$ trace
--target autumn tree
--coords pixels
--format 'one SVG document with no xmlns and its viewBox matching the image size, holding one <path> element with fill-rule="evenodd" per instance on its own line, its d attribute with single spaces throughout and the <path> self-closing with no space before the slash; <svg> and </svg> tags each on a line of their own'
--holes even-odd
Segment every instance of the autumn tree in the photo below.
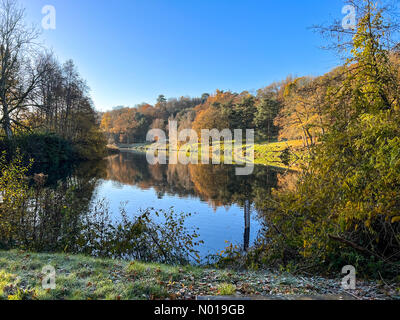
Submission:
<svg viewBox="0 0 400 320">
<path fill-rule="evenodd" d="M 303 139 L 305 145 L 309 147 L 314 145 L 318 136 L 324 133 L 324 128 L 325 124 L 323 120 L 324 116 L 324 102 L 326 97 L 327 85 L 324 84 L 321 78 L 302 77 L 295 79 L 290 83 L 285 86 L 283 100 L 283 105 L 278 115 L 275 120 L 275 125 L 281 128 L 279 135 L 280 139 Z"/>
<path fill-rule="evenodd" d="M 329 93 L 326 99 L 330 104 L 325 112 L 328 120 L 333 120 L 318 144 L 312 150 L 312 156 L 308 168 L 305 168 L 294 191 L 281 192 L 271 204 L 276 207 L 272 212 L 270 224 L 276 227 L 270 230 L 269 239 L 273 238 L 272 233 L 279 229 L 280 236 L 274 237 L 280 244 L 272 241 L 268 244 L 269 248 L 278 248 L 287 252 L 293 252 L 319 263 L 327 262 L 332 266 L 343 263 L 355 265 L 361 271 L 375 265 L 381 271 L 385 267 L 398 271 L 398 262 L 400 258 L 400 218 L 399 214 L 400 202 L 399 184 L 400 180 L 400 116 L 398 107 L 400 83 L 395 65 L 391 63 L 392 47 L 387 37 L 394 25 L 388 22 L 385 8 L 369 0 L 357 1 L 361 15 L 356 29 L 351 36 L 352 45 L 351 52 L 341 76 L 343 80 L 335 87 L 330 88 Z M 330 29 L 333 34 L 343 31 L 334 27 Z"/>
<path fill-rule="evenodd" d="M 193 129 L 197 132 L 200 137 L 201 135 L 201 131 L 209 129 L 210 130 L 214 129 L 223 130 L 229 128 L 229 124 L 228 120 L 220 111 L 217 107 L 210 107 L 200 111 L 197 115 L 195 120 L 193 124 Z"/>
</svg>

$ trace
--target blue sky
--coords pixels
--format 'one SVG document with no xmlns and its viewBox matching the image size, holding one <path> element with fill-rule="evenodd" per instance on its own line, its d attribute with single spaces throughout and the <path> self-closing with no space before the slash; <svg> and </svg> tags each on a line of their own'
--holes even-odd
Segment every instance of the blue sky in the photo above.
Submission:
<svg viewBox="0 0 400 320">
<path fill-rule="evenodd" d="M 57 29 L 43 31 L 42 38 L 47 47 L 52 48 L 60 60 L 73 59 L 91 88 L 91 95 L 98 110 L 107 110 L 118 105 L 132 106 L 144 102 L 154 103 L 160 93 L 168 97 L 199 96 L 205 92 L 213 93 L 216 89 L 237 91 L 256 90 L 289 75 L 321 75 L 339 64 L 337 57 L 332 53 L 319 49 L 323 39 L 309 28 L 314 24 L 330 22 L 335 18 L 342 19 L 343 2 L 338 0 L 130 0 L 20 0 L 27 10 L 28 21 L 40 24 L 43 16 L 41 10 L 44 5 L 53 5 L 57 10 Z"/>
</svg>

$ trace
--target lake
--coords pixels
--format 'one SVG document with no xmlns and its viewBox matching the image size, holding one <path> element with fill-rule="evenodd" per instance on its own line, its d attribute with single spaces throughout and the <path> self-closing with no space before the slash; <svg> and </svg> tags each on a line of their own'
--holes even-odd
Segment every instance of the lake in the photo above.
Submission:
<svg viewBox="0 0 400 320">
<path fill-rule="evenodd" d="M 253 244 L 263 224 L 254 204 L 256 198 L 261 199 L 269 194 L 272 188 L 276 187 L 280 170 L 263 166 L 256 166 L 253 174 L 248 176 L 235 176 L 235 166 L 229 165 L 171 165 L 148 165 L 145 154 L 133 152 L 123 152 L 117 155 L 110 156 L 99 164 L 85 164 L 86 169 L 78 170 L 78 175 L 93 171 L 93 178 L 96 177 L 91 198 L 92 204 L 104 199 L 108 204 L 113 216 L 118 217 L 121 206 L 124 207 L 128 214 L 134 215 L 148 208 L 167 210 L 172 208 L 176 212 L 193 213 L 185 222 L 185 226 L 189 228 L 198 228 L 200 239 L 205 242 L 197 248 L 203 260 L 208 254 L 214 254 L 226 248 L 231 243 L 246 250 Z M 95 166 L 102 168 L 95 171 Z M 91 181 L 89 176 L 86 181 Z"/>
<path fill-rule="evenodd" d="M 231 244 L 245 251 L 254 244 L 261 230 L 265 230 L 265 217 L 268 206 L 267 201 L 273 189 L 290 186 L 290 177 L 285 170 L 264 166 L 255 166 L 253 174 L 246 176 L 236 176 L 236 166 L 232 165 L 177 164 L 155 165 L 148 164 L 145 153 L 129 152 L 122 152 L 99 161 L 68 164 L 62 168 L 37 168 L 38 172 L 46 172 L 46 186 L 35 185 L 31 206 L 41 209 L 27 220 L 24 226 L 25 233 L 35 241 L 30 241 L 29 246 L 36 250 L 65 251 L 94 255 L 116 256 L 129 258 L 146 255 L 147 260 L 163 258 L 164 254 L 153 252 L 160 244 L 153 238 L 143 239 L 139 237 L 150 233 L 127 234 L 113 233 L 115 238 L 110 237 L 110 232 L 123 223 L 124 232 L 130 232 L 129 226 L 123 221 L 135 221 L 146 211 L 150 211 L 150 219 L 154 226 L 164 230 L 164 239 L 178 238 L 184 234 L 188 235 L 197 234 L 196 240 L 203 240 L 195 248 L 202 262 L 208 262 L 207 256 L 219 253 Z M 172 228 L 165 226 L 166 219 L 165 212 L 174 216 Z M 183 248 L 181 243 L 176 243 L 175 248 Z M 188 230 L 183 232 L 181 226 Z M 137 241 L 135 245 L 129 241 Z M 186 214 L 192 214 L 184 219 Z M 154 247 L 147 243 L 153 243 Z"/>
</svg>

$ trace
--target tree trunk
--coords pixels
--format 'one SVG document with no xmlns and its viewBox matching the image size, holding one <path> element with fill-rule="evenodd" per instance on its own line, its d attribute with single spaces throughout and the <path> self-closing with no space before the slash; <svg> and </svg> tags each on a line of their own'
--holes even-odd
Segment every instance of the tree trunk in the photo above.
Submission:
<svg viewBox="0 0 400 320">
<path fill-rule="evenodd" d="M 13 136 L 11 128 L 11 121 L 10 119 L 7 105 L 4 105 L 3 103 L 3 119 L 2 124 L 4 132 L 7 137 L 7 138 L 11 140 Z"/>
<path fill-rule="evenodd" d="M 250 200 L 245 200 L 244 209 L 244 219 L 245 223 L 244 236 L 244 251 L 247 252 L 249 248 L 250 238 L 250 223 L 251 205 Z"/>
</svg>

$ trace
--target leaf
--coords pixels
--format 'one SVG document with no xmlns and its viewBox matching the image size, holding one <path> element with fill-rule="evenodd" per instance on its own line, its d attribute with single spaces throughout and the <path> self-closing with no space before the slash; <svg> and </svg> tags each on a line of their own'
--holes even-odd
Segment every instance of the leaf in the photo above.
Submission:
<svg viewBox="0 0 400 320">
<path fill-rule="evenodd" d="M 398 222 L 400 222 L 400 216 L 395 216 L 397 217 L 393 217 L 391 222 L 392 224 Z"/>
</svg>

